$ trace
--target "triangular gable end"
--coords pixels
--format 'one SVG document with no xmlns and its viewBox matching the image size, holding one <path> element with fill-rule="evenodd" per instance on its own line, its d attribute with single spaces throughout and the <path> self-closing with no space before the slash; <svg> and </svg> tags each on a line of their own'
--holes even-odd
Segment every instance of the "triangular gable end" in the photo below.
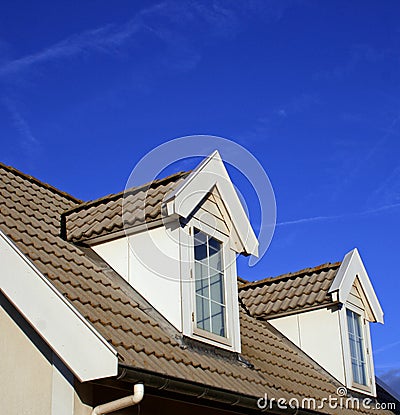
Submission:
<svg viewBox="0 0 400 415">
<path fill-rule="evenodd" d="M 214 187 L 211 191 L 195 209 L 189 216 L 189 222 L 191 217 L 197 218 L 201 222 L 216 229 L 221 233 L 227 236 L 230 236 L 232 228 L 232 224 L 231 220 L 217 189 Z"/>
<path fill-rule="evenodd" d="M 192 212 L 197 208 L 208 194 L 216 190 L 222 200 L 224 206 L 232 223 L 231 236 L 233 240 L 233 246 L 238 253 L 249 254 L 258 256 L 258 242 L 245 211 L 242 205 L 231 180 L 218 151 L 217 150 L 200 163 L 197 167 L 175 190 L 168 194 L 164 199 L 167 215 L 177 215 L 183 218 L 187 219 Z"/>
<path fill-rule="evenodd" d="M 364 306 L 364 311 L 365 309 L 366 316 L 369 321 L 373 321 L 375 320 L 373 311 L 372 310 L 366 295 L 364 291 L 360 282 L 359 278 L 357 277 L 354 282 L 353 287 L 351 291 L 351 293 L 357 293 L 361 301 Z"/>
<path fill-rule="evenodd" d="M 354 286 L 357 289 L 363 302 L 366 305 L 367 317 L 372 321 L 383 323 L 383 312 L 365 268 L 357 249 L 356 248 L 346 254 L 334 280 L 329 290 L 329 293 L 337 292 L 339 302 L 345 305 Z"/>
</svg>

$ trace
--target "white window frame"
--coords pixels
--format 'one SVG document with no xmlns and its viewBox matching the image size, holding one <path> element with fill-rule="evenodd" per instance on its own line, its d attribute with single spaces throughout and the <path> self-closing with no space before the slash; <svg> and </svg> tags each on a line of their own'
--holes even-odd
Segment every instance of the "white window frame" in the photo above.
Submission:
<svg viewBox="0 0 400 415">
<path fill-rule="evenodd" d="M 222 348 L 240 353 L 241 349 L 240 340 L 240 330 L 237 287 L 236 254 L 231 248 L 231 242 L 229 237 L 210 226 L 202 222 L 196 218 L 192 218 L 181 231 L 183 231 L 181 244 L 182 270 L 183 275 L 189 275 L 191 276 L 182 282 L 182 319 L 183 333 L 197 340 L 205 342 Z M 197 327 L 196 320 L 195 267 L 194 252 L 194 228 L 212 237 L 221 242 L 223 266 L 224 270 L 225 324 L 226 338 L 201 329 Z"/>
<path fill-rule="evenodd" d="M 218 342 L 226 344 L 231 345 L 230 336 L 230 332 L 228 322 L 227 293 L 226 268 L 226 262 L 225 258 L 226 250 L 226 245 L 228 241 L 228 237 L 220 238 L 221 234 L 216 235 L 216 231 L 214 230 L 212 235 L 200 229 L 196 226 L 191 226 L 190 233 L 192 237 L 193 249 L 193 266 L 192 270 L 194 282 L 193 296 L 194 306 L 192 322 L 193 324 L 193 334 L 197 336 L 203 337 L 207 339 L 211 339 Z M 223 288 L 224 306 L 225 310 L 224 315 L 224 327 L 226 335 L 222 336 L 216 334 L 202 329 L 197 326 L 196 305 L 196 292 L 195 288 L 196 278 L 195 272 L 194 243 L 194 239 L 195 229 L 196 229 L 211 238 L 213 238 L 218 241 L 221 245 L 222 266 L 223 282 Z"/>
<path fill-rule="evenodd" d="M 370 393 L 375 396 L 376 392 L 374 377 L 375 379 L 374 373 L 371 344 L 369 325 L 369 323 L 366 318 L 365 310 L 361 309 L 353 304 L 346 303 L 340 311 L 341 329 L 344 358 L 344 363 L 346 379 L 346 386 L 350 389 L 365 393 Z M 365 359 L 365 368 L 367 385 L 360 384 L 354 381 L 351 358 L 351 357 L 348 322 L 347 319 L 347 309 L 360 316 L 362 329 L 363 341 L 363 348 Z"/>
</svg>

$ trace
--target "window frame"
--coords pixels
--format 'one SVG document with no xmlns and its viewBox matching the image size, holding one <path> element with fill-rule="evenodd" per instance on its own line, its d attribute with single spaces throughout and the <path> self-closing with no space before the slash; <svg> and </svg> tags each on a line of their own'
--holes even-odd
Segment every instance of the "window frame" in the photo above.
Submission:
<svg viewBox="0 0 400 415">
<path fill-rule="evenodd" d="M 364 310 L 352 304 L 346 303 L 342 309 L 343 324 L 344 332 L 342 332 L 345 354 L 344 353 L 345 365 L 345 369 L 347 381 L 347 387 L 364 393 L 366 392 L 374 394 L 373 367 L 371 345 L 369 327 Z M 348 310 L 358 315 L 361 320 L 362 340 L 362 345 L 365 362 L 365 367 L 366 385 L 358 383 L 354 379 L 351 356 L 348 321 L 347 316 L 347 310 Z"/>
<path fill-rule="evenodd" d="M 192 227 L 193 239 L 193 250 L 195 250 L 194 242 L 197 233 L 200 233 L 207 238 L 206 247 L 207 245 L 207 290 L 209 291 L 210 297 L 208 298 L 198 294 L 196 288 L 196 284 L 197 280 L 196 275 L 196 263 L 202 264 L 194 256 L 194 265 L 193 269 L 194 275 L 195 292 L 194 315 L 194 325 L 193 332 L 202 335 L 207 332 L 207 336 L 215 336 L 215 340 L 221 338 L 226 339 L 228 334 L 226 312 L 227 314 L 227 304 L 226 300 L 227 296 L 226 289 L 226 285 L 224 249 L 224 242 L 210 235 L 194 226 Z M 223 336 L 218 334 L 211 330 L 209 331 L 198 326 L 197 305 L 197 298 L 200 297 L 207 300 L 208 307 L 212 307 L 212 302 L 223 307 L 223 327 L 225 335 Z M 214 301 L 211 295 L 211 280 L 210 271 L 216 271 L 217 273 L 222 275 L 222 289 L 221 287 L 222 302 Z M 219 245 L 219 250 L 218 250 L 221 260 L 220 270 L 210 266 L 210 244 L 209 242 L 210 238 L 217 242 Z M 213 327 L 212 315 L 210 313 L 210 327 Z"/>
<path fill-rule="evenodd" d="M 350 354 L 350 361 L 352 376 L 352 383 L 360 387 L 368 387 L 368 362 L 367 349 L 365 346 L 365 320 L 363 316 L 359 313 L 353 310 L 349 307 L 346 307 L 347 334 L 348 335 Z M 351 317 L 354 323 L 352 324 L 357 324 L 361 333 L 359 341 L 361 342 L 361 347 L 362 359 L 357 360 L 357 364 L 362 363 L 363 376 L 365 379 L 365 383 L 360 383 L 355 380 L 356 374 L 354 373 L 353 362 L 353 358 L 351 350 L 351 343 L 350 334 L 357 336 L 356 329 L 354 327 L 354 333 L 350 331 L 349 320 L 349 313 L 351 313 Z"/>
<path fill-rule="evenodd" d="M 229 348 L 233 346 L 232 335 L 232 328 L 231 303 L 229 294 L 231 281 L 230 268 L 227 263 L 231 258 L 229 244 L 229 237 L 223 234 L 217 230 L 194 218 L 193 217 L 188 225 L 190 240 L 190 260 L 191 264 L 190 268 L 191 278 L 192 315 L 191 328 L 192 337 L 196 339 L 214 343 L 218 345 L 228 346 Z M 195 268 L 194 243 L 194 230 L 196 229 L 221 243 L 223 277 L 223 292 L 225 303 L 225 337 L 216 334 L 197 327 L 196 310 Z"/>
</svg>

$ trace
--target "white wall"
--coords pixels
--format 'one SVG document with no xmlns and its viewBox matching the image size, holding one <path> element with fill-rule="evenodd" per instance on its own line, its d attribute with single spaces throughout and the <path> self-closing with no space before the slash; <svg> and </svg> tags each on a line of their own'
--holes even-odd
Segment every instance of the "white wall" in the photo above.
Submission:
<svg viewBox="0 0 400 415">
<path fill-rule="evenodd" d="M 319 309 L 295 315 L 270 320 L 269 322 L 337 379 L 344 384 L 346 384 L 342 345 L 342 340 L 339 319 L 339 314 L 337 311 L 333 312 L 327 309 Z"/>
<path fill-rule="evenodd" d="M 0 308 L 0 392 L 1 412 L 5 414 L 12 414 L 51 415 L 52 365 L 41 353 L 24 334 L 17 325 L 1 306 Z"/>
<path fill-rule="evenodd" d="M 123 277 L 158 311 L 173 325 L 182 332 L 181 299 L 180 250 L 179 246 L 181 227 L 176 223 L 144 231 L 92 247 L 111 267 Z"/>
<path fill-rule="evenodd" d="M 282 333 L 290 340 L 300 348 L 300 333 L 298 325 L 298 316 L 297 314 L 274 319 L 269 321 L 272 325 Z"/>
<path fill-rule="evenodd" d="M 74 378 L 71 373 L 47 345 L 20 315 L 7 299 L 0 292 L 0 391 L 1 413 L 12 415 L 90 415 L 91 407 L 82 403 L 74 389 Z"/>
<path fill-rule="evenodd" d="M 227 349 L 239 352 L 241 347 L 238 302 L 236 262 L 236 254 L 231 248 L 231 241 L 228 236 L 229 230 L 229 224 L 224 219 L 218 203 L 209 197 L 195 213 L 187 225 L 183 228 L 177 219 L 156 228 L 141 231 L 127 237 L 123 236 L 118 239 L 96 245 L 92 247 L 111 267 L 123 277 L 160 313 L 176 328 L 185 335 L 192 336 Z M 223 242 L 223 254 L 225 266 L 227 318 L 226 322 L 228 335 L 227 341 L 207 339 L 195 336 L 192 315 L 195 307 L 193 269 L 193 236 L 188 232 L 192 225 Z"/>
</svg>

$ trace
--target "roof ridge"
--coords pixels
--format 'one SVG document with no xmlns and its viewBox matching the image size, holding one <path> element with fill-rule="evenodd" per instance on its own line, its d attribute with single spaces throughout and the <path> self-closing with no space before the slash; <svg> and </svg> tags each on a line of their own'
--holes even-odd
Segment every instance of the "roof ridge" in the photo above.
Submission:
<svg viewBox="0 0 400 415">
<path fill-rule="evenodd" d="M 121 191 L 117 193 L 113 193 L 85 202 L 81 201 L 82 203 L 67 210 L 63 212 L 63 215 L 67 216 L 68 214 L 82 210 L 89 207 L 96 206 L 102 203 L 107 200 L 108 201 L 115 200 L 121 197 L 125 193 L 134 194 L 142 190 L 147 187 L 149 188 L 155 184 L 159 185 L 160 184 L 171 179 L 176 176 L 176 177 L 188 175 L 191 171 L 180 171 L 163 178 L 150 181 L 144 184 Z"/>
<path fill-rule="evenodd" d="M 73 201 L 74 202 L 78 203 L 82 203 L 83 201 L 75 197 L 70 194 L 59 189 L 54 186 L 51 185 L 40 180 L 35 177 L 22 172 L 19 170 L 11 166 L 7 165 L 0 161 L 0 167 L 13 173 L 14 174 L 18 175 L 24 179 L 34 183 L 39 186 L 47 189 Z"/>
<path fill-rule="evenodd" d="M 239 290 L 255 287 L 261 285 L 283 280 L 301 276 L 303 276 L 311 272 L 319 272 L 328 269 L 332 269 L 337 268 L 341 265 L 341 261 L 333 263 L 329 262 L 313 267 L 305 268 L 295 272 L 291 272 L 283 274 L 273 277 L 268 277 L 261 280 L 250 282 L 243 284 L 239 285 Z"/>
</svg>

